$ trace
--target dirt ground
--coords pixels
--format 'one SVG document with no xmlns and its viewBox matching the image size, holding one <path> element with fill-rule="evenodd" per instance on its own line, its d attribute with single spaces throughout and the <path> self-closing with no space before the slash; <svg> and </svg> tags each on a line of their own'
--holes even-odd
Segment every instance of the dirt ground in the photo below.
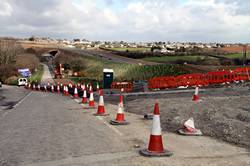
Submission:
<svg viewBox="0 0 250 166">
<path fill-rule="evenodd" d="M 146 113 L 153 113 L 154 102 L 158 101 L 159 103 L 161 115 L 161 121 L 162 127 L 164 131 L 176 132 L 177 129 L 181 127 L 184 121 L 191 117 L 195 118 L 194 119 L 196 128 L 201 129 L 204 135 L 214 137 L 214 138 L 228 142 L 250 149 L 250 107 L 249 103 L 250 99 L 250 91 L 239 92 L 235 96 L 235 92 L 229 89 L 218 95 L 209 95 L 205 93 L 200 95 L 202 101 L 198 102 L 192 102 L 192 94 L 187 94 L 183 95 L 179 94 L 168 94 L 159 96 L 135 97 L 128 97 L 126 104 L 126 111 L 142 115 Z"/>
</svg>

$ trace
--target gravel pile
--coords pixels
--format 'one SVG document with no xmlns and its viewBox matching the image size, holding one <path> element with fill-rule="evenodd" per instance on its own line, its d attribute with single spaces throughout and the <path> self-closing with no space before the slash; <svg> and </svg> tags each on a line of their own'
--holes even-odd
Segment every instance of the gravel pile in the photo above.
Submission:
<svg viewBox="0 0 250 166">
<path fill-rule="evenodd" d="M 201 102 L 193 102 L 191 97 L 179 97 L 168 95 L 162 95 L 159 97 L 155 97 L 134 99 L 130 99 L 126 104 L 126 110 L 130 112 L 143 115 L 146 113 L 152 113 L 153 111 L 155 101 L 158 101 L 159 103 L 161 115 L 161 122 L 163 130 L 172 132 L 176 132 L 177 129 L 180 128 L 184 121 L 191 117 L 195 118 L 194 119 L 196 128 L 201 129 L 204 135 L 209 136 L 244 147 L 250 149 L 250 95 L 225 97 L 220 96 L 214 97 L 209 96 L 203 97 Z"/>
</svg>

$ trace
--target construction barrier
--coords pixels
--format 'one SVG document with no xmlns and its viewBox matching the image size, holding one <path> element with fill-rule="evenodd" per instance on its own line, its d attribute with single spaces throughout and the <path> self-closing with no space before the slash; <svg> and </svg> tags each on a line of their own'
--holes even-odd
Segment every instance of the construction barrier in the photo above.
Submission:
<svg viewBox="0 0 250 166">
<path fill-rule="evenodd" d="M 119 90 L 123 89 L 125 93 L 126 92 L 131 92 L 133 89 L 133 84 L 130 82 L 112 82 L 111 86 L 111 90 Z"/>
<path fill-rule="evenodd" d="M 183 86 L 183 87 L 196 86 L 207 86 L 213 84 L 218 84 L 231 82 L 248 80 L 250 79 L 249 75 L 250 71 L 250 68 L 237 68 L 233 70 L 212 71 L 205 74 L 199 73 L 187 74 L 176 76 L 172 76 L 156 77 L 149 80 L 148 81 L 148 88 L 151 89 L 158 89 L 175 88 Z"/>
</svg>

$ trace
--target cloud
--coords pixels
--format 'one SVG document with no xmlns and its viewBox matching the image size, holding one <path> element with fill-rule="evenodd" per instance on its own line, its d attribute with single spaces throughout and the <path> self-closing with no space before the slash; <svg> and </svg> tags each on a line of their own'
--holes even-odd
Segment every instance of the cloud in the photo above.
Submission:
<svg viewBox="0 0 250 166">
<path fill-rule="evenodd" d="M 0 15 L 1 17 L 6 16 L 10 16 L 12 12 L 13 11 L 11 6 L 8 2 L 7 0 L 2 0 L 1 4 L 0 5 Z"/>
<path fill-rule="evenodd" d="M 250 2 L 242 0 L 153 0 L 129 0 L 125 1 L 121 0 L 44 0 L 39 1 L 29 0 L 2 0 L 0 7 L 0 27 L 0 36 L 29 36 L 34 35 L 55 37 L 56 38 L 87 38 L 93 40 L 118 40 L 141 41 L 157 41 L 161 40 L 168 41 L 202 41 L 207 42 L 211 41 L 222 42 L 249 42 L 248 36 L 250 35 L 250 13 L 248 9 L 250 8 Z"/>
</svg>

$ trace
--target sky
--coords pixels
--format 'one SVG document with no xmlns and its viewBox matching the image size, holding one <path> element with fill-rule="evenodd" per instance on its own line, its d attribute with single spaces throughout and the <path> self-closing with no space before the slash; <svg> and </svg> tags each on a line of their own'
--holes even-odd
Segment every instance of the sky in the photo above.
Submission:
<svg viewBox="0 0 250 166">
<path fill-rule="evenodd" d="M 66 39 L 72 39 L 76 38 L 92 40 L 109 41 L 130 41 L 140 42 L 163 41 L 198 42 L 205 42 L 250 43 L 250 0 L 0 0 L 0 36 L 25 37 L 35 36 Z"/>
</svg>

